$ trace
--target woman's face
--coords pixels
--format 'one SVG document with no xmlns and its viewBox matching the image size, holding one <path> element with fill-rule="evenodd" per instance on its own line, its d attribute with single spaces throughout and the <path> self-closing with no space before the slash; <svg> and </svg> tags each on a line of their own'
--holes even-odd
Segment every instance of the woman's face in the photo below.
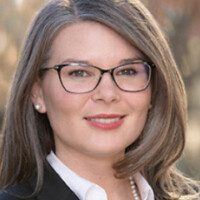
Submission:
<svg viewBox="0 0 200 200">
<path fill-rule="evenodd" d="M 105 73 L 98 87 L 92 92 L 81 94 L 74 94 L 66 92 L 61 85 L 57 72 L 54 70 L 49 70 L 45 75 L 41 82 L 34 85 L 33 93 L 36 98 L 32 100 L 42 106 L 39 112 L 47 113 L 51 125 L 54 133 L 56 149 L 56 152 L 62 152 L 67 151 L 76 152 L 80 154 L 98 157 L 102 157 L 122 155 L 126 147 L 136 140 L 141 133 L 146 120 L 151 98 L 151 91 L 149 86 L 145 91 L 137 92 L 125 92 L 119 89 L 113 81 L 109 73 Z M 80 22 L 64 28 L 56 37 L 52 45 L 51 58 L 48 64 L 48 67 L 63 63 L 67 60 L 82 61 L 89 63 L 103 69 L 109 69 L 118 65 L 126 59 L 141 58 L 142 56 L 138 51 L 119 35 L 108 27 L 95 22 Z"/>
</svg>

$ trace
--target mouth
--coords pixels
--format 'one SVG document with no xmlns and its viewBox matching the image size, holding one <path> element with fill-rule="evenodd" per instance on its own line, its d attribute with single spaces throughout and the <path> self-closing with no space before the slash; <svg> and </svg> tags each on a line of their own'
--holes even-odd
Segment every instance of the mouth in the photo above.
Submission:
<svg viewBox="0 0 200 200">
<path fill-rule="evenodd" d="M 110 130 L 118 128 L 122 125 L 124 121 L 125 115 L 111 114 L 97 114 L 99 115 L 88 116 L 84 118 L 88 123 L 91 126 L 95 128 L 103 129 L 106 130 Z"/>
</svg>

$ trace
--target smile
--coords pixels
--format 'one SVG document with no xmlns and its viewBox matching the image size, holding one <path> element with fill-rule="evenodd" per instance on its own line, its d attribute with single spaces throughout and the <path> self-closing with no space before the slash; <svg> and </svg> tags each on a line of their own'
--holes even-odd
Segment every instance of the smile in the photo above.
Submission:
<svg viewBox="0 0 200 200">
<path fill-rule="evenodd" d="M 88 124 L 94 128 L 96 128 L 106 130 L 110 130 L 118 128 L 122 125 L 124 121 L 124 117 L 125 117 L 124 115 L 108 114 L 100 114 L 96 115 L 87 117 L 85 117 L 85 119 L 88 123 Z"/>
<path fill-rule="evenodd" d="M 94 122 L 100 123 L 105 124 L 103 123 L 107 124 L 116 122 L 120 120 L 122 118 L 106 118 L 108 119 L 104 118 L 91 118 L 90 120 Z"/>
</svg>

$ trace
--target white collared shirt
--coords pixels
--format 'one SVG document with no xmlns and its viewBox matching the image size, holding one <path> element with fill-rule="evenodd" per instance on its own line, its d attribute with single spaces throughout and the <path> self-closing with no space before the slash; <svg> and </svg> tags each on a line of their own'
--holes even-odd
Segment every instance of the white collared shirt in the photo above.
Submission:
<svg viewBox="0 0 200 200">
<path fill-rule="evenodd" d="M 52 167 L 67 185 L 76 195 L 80 200 L 108 200 L 107 195 L 104 189 L 98 185 L 87 180 L 81 177 L 74 172 L 70 169 L 63 163 L 58 158 L 51 150 L 51 153 L 47 156 L 47 160 Z M 152 189 L 143 176 L 139 173 L 138 173 L 134 175 L 134 179 L 138 187 L 140 193 L 141 199 L 142 200 L 154 200 L 154 196 L 153 191 Z"/>
</svg>

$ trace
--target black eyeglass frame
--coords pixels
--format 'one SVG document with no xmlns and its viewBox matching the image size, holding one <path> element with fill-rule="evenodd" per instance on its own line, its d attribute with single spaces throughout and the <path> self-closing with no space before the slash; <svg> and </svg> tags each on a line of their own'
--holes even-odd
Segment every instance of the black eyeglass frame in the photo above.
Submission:
<svg viewBox="0 0 200 200">
<path fill-rule="evenodd" d="M 135 61 L 128 62 L 117 66 L 107 70 L 103 69 L 100 68 L 96 66 L 83 63 L 75 62 L 71 62 L 62 64 L 58 64 L 52 67 L 48 67 L 40 69 L 40 73 L 41 72 L 47 71 L 52 69 L 56 71 L 57 71 L 60 82 L 65 91 L 71 93 L 78 94 L 82 94 L 91 92 L 95 90 L 98 86 L 105 72 L 110 74 L 112 79 L 116 85 L 119 89 L 125 92 L 139 92 L 143 91 L 149 86 L 152 74 L 152 69 L 154 66 L 154 64 L 143 60 L 133 60 Z M 73 92 L 66 89 L 62 81 L 61 74 L 62 67 L 63 68 L 68 66 L 76 66 L 91 67 L 95 68 L 100 71 L 100 75 L 101 74 L 97 83 L 94 88 L 88 91 L 84 92 Z M 120 87 L 115 79 L 114 75 L 114 71 L 120 67 L 127 65 L 129 65 L 130 64 L 144 64 L 149 70 L 149 77 L 147 81 L 147 84 L 141 89 L 132 91 L 123 89 Z"/>
</svg>

